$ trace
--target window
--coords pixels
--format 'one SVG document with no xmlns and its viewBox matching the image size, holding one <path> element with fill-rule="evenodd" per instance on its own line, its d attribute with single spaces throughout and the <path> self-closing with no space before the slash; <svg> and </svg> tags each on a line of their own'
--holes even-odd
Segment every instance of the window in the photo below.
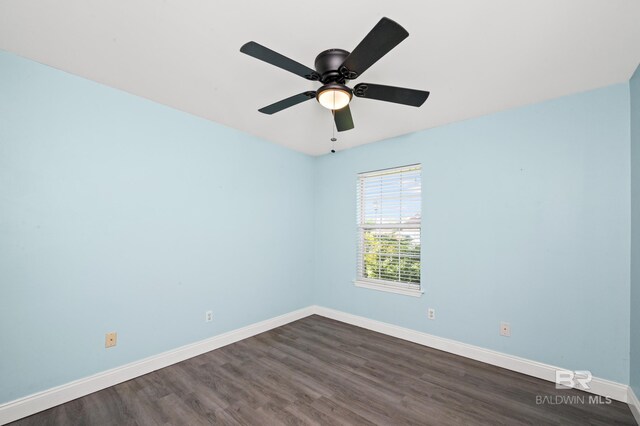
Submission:
<svg viewBox="0 0 640 426">
<path fill-rule="evenodd" d="M 365 287 L 415 296 L 421 296 L 420 284 L 421 268 L 421 165 L 414 165 L 358 174 L 358 261 L 356 286 Z"/>
</svg>

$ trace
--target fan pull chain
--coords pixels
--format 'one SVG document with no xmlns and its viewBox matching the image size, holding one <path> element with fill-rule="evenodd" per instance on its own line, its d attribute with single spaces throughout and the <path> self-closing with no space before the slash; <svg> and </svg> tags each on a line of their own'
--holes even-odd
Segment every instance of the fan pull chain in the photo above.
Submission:
<svg viewBox="0 0 640 426">
<path fill-rule="evenodd" d="M 332 145 L 331 153 L 335 153 L 335 143 L 337 140 L 335 136 L 335 110 L 331 110 L 333 119 L 332 122 L 331 129 L 332 127 L 332 135 L 331 139 Z"/>
</svg>

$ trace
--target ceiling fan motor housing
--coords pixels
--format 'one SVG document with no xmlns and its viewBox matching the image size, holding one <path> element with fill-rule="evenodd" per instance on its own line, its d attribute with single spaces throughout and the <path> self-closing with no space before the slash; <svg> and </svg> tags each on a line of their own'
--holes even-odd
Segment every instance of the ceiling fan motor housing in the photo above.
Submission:
<svg viewBox="0 0 640 426">
<path fill-rule="evenodd" d="M 341 49 L 329 49 L 320 53 L 315 60 L 315 69 L 320 76 L 320 81 L 324 84 L 334 82 L 342 84 L 346 82 L 345 78 L 340 71 L 340 67 L 351 52 Z"/>
</svg>

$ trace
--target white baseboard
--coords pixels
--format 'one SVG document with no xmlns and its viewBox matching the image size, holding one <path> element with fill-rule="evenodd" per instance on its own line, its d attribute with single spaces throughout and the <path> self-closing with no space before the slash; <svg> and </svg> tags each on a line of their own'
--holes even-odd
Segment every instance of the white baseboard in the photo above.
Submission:
<svg viewBox="0 0 640 426">
<path fill-rule="evenodd" d="M 300 319 L 313 314 L 313 307 L 307 307 L 302 309 L 250 325 L 191 344 L 128 364 L 31 395 L 0 405 L 0 424 L 5 424 L 109 387 L 216 349 Z"/>
<path fill-rule="evenodd" d="M 635 419 L 638 424 L 640 425 L 640 402 L 634 392 L 632 388 L 629 385 L 628 394 L 628 404 Z"/>
<path fill-rule="evenodd" d="M 311 315 L 315 314 L 451 353 L 549 381 L 555 382 L 555 372 L 557 367 L 494 351 L 398 326 L 319 306 L 311 306 L 235 330 L 192 344 L 62 385 L 0 405 L 0 425 L 8 423 L 131 379 L 202 354 Z M 599 378 L 593 378 L 589 392 L 623 402 L 628 402 L 636 420 L 640 423 L 640 403 L 629 386 Z"/>
<path fill-rule="evenodd" d="M 371 330 L 426 346 L 514 371 L 556 383 L 555 382 L 555 373 L 562 368 L 554 366 L 510 355 L 467 344 L 394 325 L 320 306 L 314 306 L 314 313 L 329 318 Z M 604 379 L 594 377 L 590 383 L 591 387 L 590 393 L 610 398 L 627 403 L 629 386 Z"/>
</svg>

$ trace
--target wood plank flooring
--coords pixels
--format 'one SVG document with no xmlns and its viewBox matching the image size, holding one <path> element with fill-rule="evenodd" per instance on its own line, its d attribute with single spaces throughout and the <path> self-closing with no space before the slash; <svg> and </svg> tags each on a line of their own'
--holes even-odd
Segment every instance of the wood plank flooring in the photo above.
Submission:
<svg viewBox="0 0 640 426">
<path fill-rule="evenodd" d="M 589 394 L 573 390 L 559 390 L 551 383 L 318 316 L 312 316 L 53 408 L 18 421 L 13 425 L 228 425 L 339 425 L 346 424 L 369 425 L 586 425 L 636 425 L 627 405 L 613 401 L 609 404 L 589 404 Z M 585 397 L 585 403 L 542 405 L 536 403 L 536 396 Z"/>
</svg>

